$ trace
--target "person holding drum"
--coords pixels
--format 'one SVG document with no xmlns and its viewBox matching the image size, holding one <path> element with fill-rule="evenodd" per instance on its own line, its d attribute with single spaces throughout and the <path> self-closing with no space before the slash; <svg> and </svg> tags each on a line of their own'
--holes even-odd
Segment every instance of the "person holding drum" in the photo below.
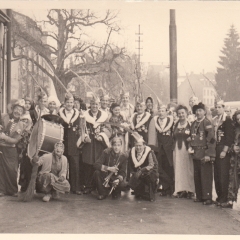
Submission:
<svg viewBox="0 0 240 240">
<path fill-rule="evenodd" d="M 24 131 L 25 125 L 24 123 L 20 121 L 20 117 L 24 114 L 25 110 L 25 103 L 23 99 L 22 99 L 15 102 L 12 106 L 12 117 L 14 118 L 10 119 L 9 113 L 2 117 L 2 121 L 0 137 L 0 196 L 8 195 L 17 196 L 18 188 L 17 182 L 18 166 L 18 154 L 16 144 L 21 140 L 23 131 Z"/>
<path fill-rule="evenodd" d="M 79 149 L 78 149 L 76 144 L 78 140 L 79 136 L 79 131 L 78 131 L 80 123 L 80 118 L 79 116 L 80 114 L 78 110 L 74 108 L 74 98 L 72 94 L 68 93 L 65 96 L 65 106 L 59 110 L 59 116 L 60 116 L 62 120 L 62 124 L 64 128 L 64 136 L 65 154 L 63 154 L 67 157 L 69 165 L 69 180 L 71 188 L 71 192 L 75 194 L 81 195 L 82 194 L 81 189 L 81 185 L 84 185 L 81 182 L 79 174 L 80 168 L 79 163 L 80 165 L 80 158 L 79 153 L 80 155 Z"/>
<path fill-rule="evenodd" d="M 111 135 L 111 127 L 107 125 L 100 124 L 108 120 L 108 115 L 105 111 L 99 110 L 100 100 L 96 97 L 94 95 L 90 102 L 90 109 L 84 112 L 83 114 L 85 118 L 86 122 L 86 129 L 85 138 L 83 142 L 80 146 L 82 149 L 82 157 L 84 173 L 84 184 L 85 188 L 83 193 L 86 194 L 91 193 L 93 185 L 92 184 L 94 169 L 93 165 L 96 161 L 98 157 L 102 154 L 103 150 L 110 146 L 109 139 Z"/>
<path fill-rule="evenodd" d="M 41 190 L 41 192 L 45 193 L 45 197 L 44 195 L 43 200 L 45 202 L 49 202 L 51 198 L 58 199 L 59 197 L 59 193 L 67 193 L 70 191 L 70 187 L 69 183 L 66 179 L 67 171 L 67 158 L 63 155 L 64 149 L 64 144 L 61 142 L 57 142 L 54 146 L 54 152 L 45 154 L 42 156 L 37 160 L 36 161 L 39 166 L 42 166 L 41 170 L 37 178 L 37 188 Z"/>
</svg>

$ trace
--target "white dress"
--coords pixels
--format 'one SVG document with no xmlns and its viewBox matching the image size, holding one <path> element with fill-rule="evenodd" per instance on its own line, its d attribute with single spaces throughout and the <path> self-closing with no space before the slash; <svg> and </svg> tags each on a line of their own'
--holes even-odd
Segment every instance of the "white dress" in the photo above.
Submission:
<svg viewBox="0 0 240 240">
<path fill-rule="evenodd" d="M 185 191 L 195 193 L 194 176 L 193 160 L 192 159 L 188 152 L 186 145 L 186 138 L 188 138 L 190 133 L 190 126 L 188 122 L 184 125 L 182 127 L 178 121 L 175 128 L 174 129 L 174 137 L 175 143 L 173 155 L 173 162 L 175 177 L 175 191 L 174 195 L 179 192 Z"/>
</svg>

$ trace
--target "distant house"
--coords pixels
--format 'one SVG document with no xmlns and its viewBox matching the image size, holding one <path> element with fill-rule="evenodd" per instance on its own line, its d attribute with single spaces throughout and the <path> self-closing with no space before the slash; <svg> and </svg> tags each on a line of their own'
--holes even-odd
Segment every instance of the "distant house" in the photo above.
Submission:
<svg viewBox="0 0 240 240">
<path fill-rule="evenodd" d="M 183 77 L 178 78 L 182 80 L 181 81 L 178 85 L 178 103 L 181 103 L 185 105 L 189 106 L 189 100 L 191 96 L 197 96 L 201 102 L 202 101 L 206 106 L 211 107 L 213 107 L 216 94 L 215 86 L 215 82 L 214 73 L 209 73 L 203 74 L 208 78 L 206 78 L 201 74 L 196 74 L 192 73 L 188 75 Z"/>
</svg>

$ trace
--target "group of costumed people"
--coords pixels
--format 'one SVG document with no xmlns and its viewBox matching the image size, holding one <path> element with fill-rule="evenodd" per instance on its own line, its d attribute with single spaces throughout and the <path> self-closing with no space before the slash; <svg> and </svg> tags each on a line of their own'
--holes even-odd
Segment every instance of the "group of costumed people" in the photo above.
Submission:
<svg viewBox="0 0 240 240">
<path fill-rule="evenodd" d="M 155 193 L 160 191 L 160 196 L 164 196 L 193 199 L 206 205 L 212 204 L 212 184 L 214 179 L 217 196 L 215 204 L 222 207 L 232 207 L 237 198 L 240 172 L 240 137 L 240 111 L 236 111 L 231 117 L 228 113 L 223 101 L 216 102 L 215 110 L 216 117 L 195 97 L 190 98 L 189 103 L 191 110 L 186 106 L 173 104 L 164 105 L 158 99 L 156 112 L 154 108 L 153 98 L 149 97 L 144 101 L 137 100 L 135 106 L 130 103 L 129 92 L 122 92 L 119 102 L 110 99 L 108 95 L 104 94 L 99 98 L 95 95 L 91 98 L 89 108 L 81 99 L 73 97 L 70 93 L 66 94 L 64 103 L 60 104 L 57 98 L 40 95 L 36 107 L 32 100 L 28 98 L 15 101 L 9 106 L 7 114 L 2 114 L 1 119 L 0 148 L 0 196 L 8 195 L 17 196 L 19 183 L 22 193 L 27 190 L 31 178 L 33 162 L 38 164 L 39 168 L 36 183 L 37 192 L 44 193 L 43 201 L 47 202 L 52 198 L 59 198 L 59 193 L 88 194 L 95 190 L 98 194 L 97 199 L 102 200 L 111 194 L 113 199 L 121 197 L 121 192 L 131 189 L 136 198 L 145 198 L 151 201 L 155 201 Z M 53 152 L 37 155 L 32 159 L 28 158 L 27 149 L 32 129 L 43 115 L 55 115 L 59 117 L 59 122 L 64 128 L 63 142 L 59 141 L 54 146 Z M 20 164 L 20 173 L 18 178 L 18 170 Z"/>
</svg>

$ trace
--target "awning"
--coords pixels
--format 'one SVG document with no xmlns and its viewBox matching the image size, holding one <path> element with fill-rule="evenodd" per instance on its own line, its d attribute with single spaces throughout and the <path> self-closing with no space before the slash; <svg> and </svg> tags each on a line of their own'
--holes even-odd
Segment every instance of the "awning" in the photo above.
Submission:
<svg viewBox="0 0 240 240">
<path fill-rule="evenodd" d="M 0 22 L 2 22 L 4 24 L 8 23 L 9 21 L 10 23 L 10 18 L 5 14 L 7 13 L 4 13 L 1 9 L 0 11 Z"/>
</svg>

